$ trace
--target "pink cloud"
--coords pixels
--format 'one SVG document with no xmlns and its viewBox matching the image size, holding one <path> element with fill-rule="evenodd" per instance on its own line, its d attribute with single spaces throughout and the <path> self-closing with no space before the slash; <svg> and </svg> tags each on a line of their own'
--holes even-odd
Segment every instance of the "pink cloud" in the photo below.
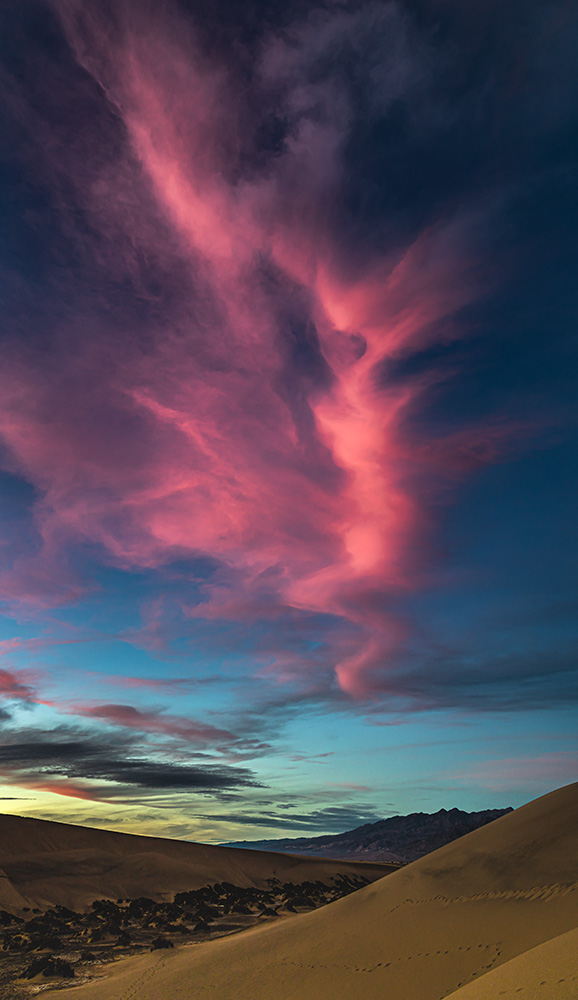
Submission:
<svg viewBox="0 0 578 1000">
<path fill-rule="evenodd" d="M 190 615 L 251 620 L 258 616 L 265 588 L 280 607 L 335 616 L 352 624 L 358 638 L 331 653 L 338 685 L 351 696 L 371 696 L 407 636 L 404 624 L 385 612 L 378 596 L 387 590 L 412 588 L 420 576 L 418 552 L 428 521 L 407 473 L 426 468 L 432 485 L 496 458 L 509 431 L 475 428 L 441 440 L 415 441 L 405 423 L 429 388 L 427 378 L 385 390 L 376 385 L 376 373 L 384 362 L 462 334 L 456 317 L 486 282 L 473 249 L 475 220 L 463 215 L 427 229 L 406 247 L 364 263 L 351 260 L 333 239 L 329 211 L 343 171 L 341 152 L 351 124 L 347 95 L 335 82 L 303 85 L 295 69 L 315 60 L 337 32 L 359 31 L 357 15 L 343 15 L 316 34 L 311 25 L 290 44 L 276 38 L 264 46 L 259 72 L 262 85 L 280 89 L 292 127 L 284 149 L 264 173 L 234 175 L 245 143 L 246 113 L 225 68 L 207 61 L 190 29 L 163 9 L 162 24 L 147 5 L 120 4 L 115 29 L 75 0 L 54 2 L 78 61 L 102 86 L 129 136 L 132 160 L 83 189 L 86 210 L 111 246 L 116 267 L 125 243 L 170 257 L 176 246 L 186 281 L 175 314 L 155 320 L 146 351 L 133 329 L 98 328 L 94 337 L 80 337 L 72 319 L 61 332 L 59 362 L 46 371 L 43 358 L 12 348 L 2 360 L 0 433 L 17 472 L 34 484 L 40 495 L 34 514 L 41 545 L 38 555 L 22 557 L 0 582 L 6 595 L 43 601 L 55 593 L 64 601 L 75 600 L 83 591 L 64 555 L 75 545 L 98 544 L 105 560 L 126 569 L 157 568 L 178 557 L 208 555 L 220 561 L 224 573 Z M 323 376 L 284 392 L 287 364 L 279 333 L 297 307 L 315 327 L 314 347 Z M 194 740 L 210 735 L 185 721 L 113 705 L 85 710 L 86 715 Z M 136 161 L 149 197 L 135 214 L 128 211 L 126 188 Z M 152 204 L 170 235 L 165 246 L 153 246 Z M 82 191 L 81 166 L 65 163 L 70 182 Z M 150 643 L 163 640 L 150 622 Z"/>
<path fill-rule="evenodd" d="M 37 781 L 24 777 L 15 779 L 11 783 L 43 792 L 90 801 L 102 801 L 97 789 L 88 785 L 83 785 L 67 778 L 61 781 Z"/>
<path fill-rule="evenodd" d="M 16 671 L 4 669 L 0 669 L 0 698 L 19 701 L 31 704 L 49 704 L 51 703 L 40 698 L 35 687 L 38 680 L 38 675 L 31 671 Z M 14 644 L 18 640 L 10 640 L 2 643 L 0 653 L 5 653 L 18 647 Z"/>
<path fill-rule="evenodd" d="M 22 772 L 15 774 L 10 770 L 2 768 L 0 772 L 5 785 L 24 788 L 30 790 L 54 794 L 91 801 L 102 801 L 101 792 L 95 785 L 84 784 L 69 778 L 40 780 L 33 776 Z"/>
<path fill-rule="evenodd" d="M 68 708 L 72 714 L 104 721 L 110 724 L 143 732 L 156 733 L 173 737 L 201 746 L 218 743 L 232 743 L 235 738 L 229 731 L 186 718 L 120 704 L 77 704 Z"/>
</svg>

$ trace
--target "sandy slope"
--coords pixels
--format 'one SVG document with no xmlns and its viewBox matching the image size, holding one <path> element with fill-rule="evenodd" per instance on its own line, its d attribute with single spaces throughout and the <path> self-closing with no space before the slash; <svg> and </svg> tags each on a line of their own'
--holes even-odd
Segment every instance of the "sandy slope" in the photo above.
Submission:
<svg viewBox="0 0 578 1000">
<path fill-rule="evenodd" d="M 114 899 L 143 896 L 159 899 L 172 899 L 175 892 L 196 888 L 211 882 L 228 881 L 241 886 L 263 886 L 269 878 L 298 882 L 319 879 L 328 883 L 337 872 L 363 875 L 373 880 L 395 869 L 388 865 L 341 862 L 227 848 L 118 833 L 7 815 L 0 815 L 0 908 L 16 911 L 25 906 L 46 907 L 57 903 L 80 911 L 95 899 L 105 897 Z"/>
<path fill-rule="evenodd" d="M 495 1000 L 499 998 L 525 1000 L 575 1000 L 578 996 L 578 929 L 574 929 L 534 948 L 511 960 L 485 976 L 451 994 L 449 1000 Z"/>
<path fill-rule="evenodd" d="M 578 783 L 547 795 L 354 894 L 315 912 L 224 939 L 189 947 L 161 957 L 154 953 L 113 966 L 102 981 L 74 990 L 53 993 L 54 1000 L 191 1000 L 429 1000 L 439 1000 L 539 944 L 578 927 Z M 560 947 L 565 955 L 566 941 L 560 937 Z"/>
</svg>

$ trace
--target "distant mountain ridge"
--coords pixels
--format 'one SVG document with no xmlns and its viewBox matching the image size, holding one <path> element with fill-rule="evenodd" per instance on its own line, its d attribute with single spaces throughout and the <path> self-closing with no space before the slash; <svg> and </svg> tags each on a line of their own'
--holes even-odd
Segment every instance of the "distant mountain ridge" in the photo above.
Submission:
<svg viewBox="0 0 578 1000">
<path fill-rule="evenodd" d="M 232 842 L 222 846 L 328 858 L 378 862 L 409 863 L 513 811 L 509 808 L 468 812 L 455 808 L 449 810 L 441 809 L 435 813 L 415 813 L 405 816 L 395 816 L 359 827 L 340 834 L 303 838 Z"/>
</svg>

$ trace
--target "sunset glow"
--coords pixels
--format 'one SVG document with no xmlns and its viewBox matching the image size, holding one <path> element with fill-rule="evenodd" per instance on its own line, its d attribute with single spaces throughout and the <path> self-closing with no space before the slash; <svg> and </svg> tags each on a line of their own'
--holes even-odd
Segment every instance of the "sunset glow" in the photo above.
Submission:
<svg viewBox="0 0 578 1000">
<path fill-rule="evenodd" d="M 3 477 L 0 656 L 6 811 L 216 840 L 339 829 L 388 813 L 457 805 L 472 809 L 515 804 L 565 779 L 575 757 L 576 647 L 572 636 L 570 536 L 575 533 L 570 290 L 575 220 L 561 210 L 570 167 L 573 109 L 556 98 L 556 66 L 578 85 L 563 48 L 578 32 L 578 19 L 561 0 L 549 12 L 567 25 L 548 52 L 540 54 L 543 8 L 530 2 L 522 38 L 515 18 L 492 16 L 493 5 L 383 3 L 272 5 L 268 14 L 226 4 L 218 26 L 205 4 L 36 0 L 24 11 L 9 3 L 2 17 L 18 55 L 5 51 L 1 80 L 7 133 L 2 192 L 10 208 L 2 260 L 6 318 L 0 348 L 0 430 Z M 530 762 L 552 754 L 547 783 Z"/>
</svg>

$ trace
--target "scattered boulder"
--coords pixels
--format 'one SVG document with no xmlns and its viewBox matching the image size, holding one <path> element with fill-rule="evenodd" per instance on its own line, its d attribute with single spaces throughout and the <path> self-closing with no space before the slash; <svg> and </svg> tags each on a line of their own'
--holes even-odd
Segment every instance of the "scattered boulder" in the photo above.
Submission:
<svg viewBox="0 0 578 1000">
<path fill-rule="evenodd" d="M 30 944 L 30 938 L 21 934 L 16 933 L 12 934 L 5 934 L 3 942 L 3 950 L 10 951 L 22 951 L 29 950 Z"/>
<path fill-rule="evenodd" d="M 162 936 L 160 936 L 153 940 L 151 947 L 151 951 L 159 949 L 169 949 L 174 948 L 173 942 Z"/>
<path fill-rule="evenodd" d="M 19 976 L 73 979 L 75 965 L 58 956 L 69 952 L 78 954 L 80 963 L 110 961 L 118 948 L 145 949 L 170 949 L 187 938 L 205 940 L 211 936 L 229 932 L 236 915 L 246 917 L 248 922 L 277 917 L 280 913 L 310 910 L 358 888 L 365 879 L 335 878 L 330 886 L 322 882 L 283 883 L 272 878 L 265 887 L 241 887 L 225 882 L 175 894 L 172 901 L 156 901 L 146 897 L 113 901 L 105 899 L 95 900 L 86 912 L 79 913 L 58 904 L 41 913 L 38 909 L 28 911 L 26 920 L 0 909 L 0 947 Z"/>
<path fill-rule="evenodd" d="M 75 974 L 72 966 L 66 961 L 60 958 L 49 955 L 41 957 L 33 961 L 24 972 L 23 978 L 31 979 L 40 974 L 46 978 L 52 977 L 67 978 L 73 978 Z"/>
<path fill-rule="evenodd" d="M 30 944 L 30 950 L 37 951 L 45 951 L 47 950 L 52 952 L 62 950 L 64 946 L 63 941 L 56 935 L 48 933 L 44 935 L 36 935 L 32 936 Z"/>
</svg>

